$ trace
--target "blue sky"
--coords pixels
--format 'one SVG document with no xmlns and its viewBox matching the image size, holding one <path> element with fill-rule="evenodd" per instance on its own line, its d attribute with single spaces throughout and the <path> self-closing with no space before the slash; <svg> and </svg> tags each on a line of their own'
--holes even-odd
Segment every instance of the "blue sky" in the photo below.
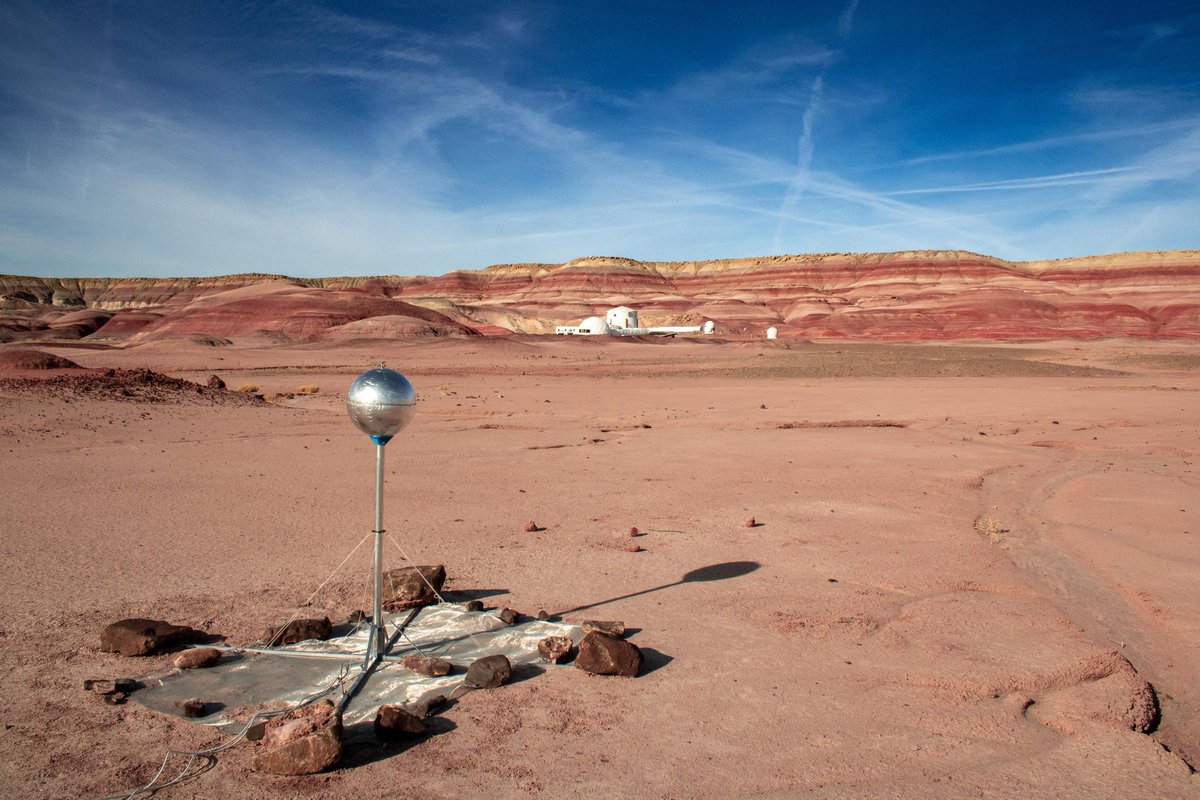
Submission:
<svg viewBox="0 0 1200 800">
<path fill-rule="evenodd" d="M 851 0 L 794 2 L 258 2 L 97 2 L 4 0 L 0 5 L 0 272 L 41 275 L 207 275 L 254 271 L 296 275 L 425 274 L 511 262 L 558 262 L 585 255 L 619 255 L 645 260 L 683 260 L 793 253 L 959 248 L 1019 260 L 1125 251 L 1200 247 L 1200 7 L 1193 2 L 972 2 Z"/>
</svg>

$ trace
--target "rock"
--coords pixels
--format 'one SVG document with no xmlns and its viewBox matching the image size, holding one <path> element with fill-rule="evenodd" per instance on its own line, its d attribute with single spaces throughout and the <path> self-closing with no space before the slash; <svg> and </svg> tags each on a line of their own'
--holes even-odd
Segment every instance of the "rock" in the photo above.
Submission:
<svg viewBox="0 0 1200 800">
<path fill-rule="evenodd" d="M 384 705 L 379 707 L 374 722 L 374 728 L 377 739 L 386 741 L 421 734 L 427 730 L 425 723 L 417 716 L 398 705 Z"/>
<path fill-rule="evenodd" d="M 221 651 L 214 648 L 193 648 L 182 651 L 174 660 L 174 666 L 180 669 L 186 669 L 207 668 L 217 663 L 221 657 Z"/>
<path fill-rule="evenodd" d="M 267 723 L 262 739 L 256 742 L 252 765 L 258 771 L 276 775 L 303 775 L 317 773 L 338 762 L 342 754 L 342 724 L 333 702 L 326 700 L 299 708 L 274 718 Z"/>
<path fill-rule="evenodd" d="M 135 618 L 130 618 L 115 622 L 106 627 L 100 635 L 100 649 L 109 652 L 116 652 L 126 656 L 144 656 L 165 648 L 193 640 L 200 633 L 190 627 L 174 625 L 164 621 Z"/>
<path fill-rule="evenodd" d="M 351 625 L 357 625 L 370 619 L 370 615 L 361 610 L 355 610 L 348 615 L 344 624 Z"/>
<path fill-rule="evenodd" d="M 537 532 L 539 529 L 538 525 L 533 521 L 529 521 L 524 524 L 523 529 L 526 532 Z"/>
<path fill-rule="evenodd" d="M 636 537 L 644 535 L 637 527 L 631 527 L 629 531 L 630 537 Z"/>
<path fill-rule="evenodd" d="M 497 613 L 497 615 L 506 625 L 513 625 L 517 623 L 520 617 L 520 613 L 510 608 L 505 607 L 500 609 Z"/>
<path fill-rule="evenodd" d="M 404 656 L 400 661 L 401 665 L 408 669 L 428 677 L 441 677 L 447 675 L 452 669 L 452 664 L 446 660 L 415 654 Z"/>
<path fill-rule="evenodd" d="M 226 383 L 218 376 L 214 374 L 209 377 L 207 383 L 207 387 L 214 389 L 226 389 Z"/>
<path fill-rule="evenodd" d="M 465 603 L 465 610 L 469 612 L 480 612 L 484 610 L 484 604 L 478 600 L 472 600 Z"/>
<path fill-rule="evenodd" d="M 626 552 L 636 553 L 645 551 L 644 547 L 637 545 L 629 545 L 624 548 Z"/>
<path fill-rule="evenodd" d="M 175 702 L 176 707 L 180 709 L 185 717 L 194 718 L 202 717 L 206 715 L 206 706 L 205 702 L 197 698 L 193 698 Z"/>
<path fill-rule="evenodd" d="M 550 636 L 538 641 L 538 651 L 541 658 L 548 662 L 559 663 L 569 656 L 573 649 L 573 645 L 570 638 L 565 636 Z"/>
<path fill-rule="evenodd" d="M 420 702 L 416 711 L 417 716 L 424 718 L 428 716 L 435 711 L 447 705 L 449 699 L 444 695 L 434 695 Z"/>
<path fill-rule="evenodd" d="M 551 615 L 543 609 L 541 609 L 537 612 L 536 619 L 540 621 L 547 621 L 551 619 Z"/>
<path fill-rule="evenodd" d="M 643 663 L 643 657 L 640 650 L 635 645 L 620 639 L 595 630 L 586 635 L 580 643 L 574 666 L 579 669 L 595 675 L 611 675 L 635 677 L 640 671 Z"/>
<path fill-rule="evenodd" d="M 332 634 L 332 626 L 328 617 L 291 620 L 281 628 L 277 626 L 270 626 L 260 635 L 260 640 L 268 646 L 277 646 L 289 644 L 311 639 L 327 640 Z"/>
<path fill-rule="evenodd" d="M 757 521 L 753 518 L 749 518 L 744 521 L 744 527 L 751 528 L 756 527 Z"/>
<path fill-rule="evenodd" d="M 446 579 L 445 567 L 441 565 L 423 565 L 421 566 L 408 566 L 386 571 L 383 576 L 383 600 L 386 607 L 391 610 L 412 608 L 436 603 L 441 589 Z"/>
<path fill-rule="evenodd" d="M 479 659 L 472 663 L 468 669 L 464 683 L 468 687 L 478 689 L 488 689 L 495 688 L 506 682 L 511 678 L 512 672 L 511 664 L 505 655 L 493 655 Z"/>
<path fill-rule="evenodd" d="M 597 631 L 614 637 L 621 638 L 625 635 L 625 626 L 623 622 L 619 621 L 589 620 L 582 620 L 581 626 L 585 632 L 589 632 Z"/>
<path fill-rule="evenodd" d="M 142 686 L 137 680 L 129 678 L 117 678 L 115 679 L 84 679 L 83 688 L 102 695 L 118 692 L 128 694 Z"/>
</svg>

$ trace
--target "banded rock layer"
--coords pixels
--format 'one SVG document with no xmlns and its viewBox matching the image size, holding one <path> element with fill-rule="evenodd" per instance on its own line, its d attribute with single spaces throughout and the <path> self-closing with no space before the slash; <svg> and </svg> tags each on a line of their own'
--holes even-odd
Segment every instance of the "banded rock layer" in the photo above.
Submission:
<svg viewBox="0 0 1200 800">
<path fill-rule="evenodd" d="M 302 279 L 256 274 L 197 279 L 60 279 L 0 275 L 0 338 L 127 338 L 134 343 L 175 336 L 298 341 L 335 338 L 492 334 L 500 332 L 543 333 L 622 304 L 637 308 L 643 325 L 690 325 L 713 319 L 720 334 L 759 336 L 772 325 L 785 337 L 897 340 L 1089 338 L 1114 335 L 1191 337 L 1200 335 L 1200 250 L 1132 253 L 1034 262 L 1012 262 L 963 251 L 912 251 L 895 253 L 802 255 L 691 262 L 642 262 L 621 258 L 581 258 L 561 264 L 513 264 L 427 276 L 397 276 Z"/>
</svg>

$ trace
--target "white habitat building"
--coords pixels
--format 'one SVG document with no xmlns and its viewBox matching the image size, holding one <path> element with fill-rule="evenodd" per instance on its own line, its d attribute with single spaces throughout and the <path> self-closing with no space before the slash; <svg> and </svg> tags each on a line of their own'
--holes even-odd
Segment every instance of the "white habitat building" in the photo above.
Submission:
<svg viewBox="0 0 1200 800">
<path fill-rule="evenodd" d="M 615 336 L 692 334 L 696 333 L 713 334 L 716 324 L 710 320 L 699 326 L 674 326 L 640 327 L 637 310 L 622 305 L 608 310 L 603 320 L 597 316 L 588 317 L 575 326 L 557 326 L 554 332 L 558 335 L 611 335 Z"/>
</svg>

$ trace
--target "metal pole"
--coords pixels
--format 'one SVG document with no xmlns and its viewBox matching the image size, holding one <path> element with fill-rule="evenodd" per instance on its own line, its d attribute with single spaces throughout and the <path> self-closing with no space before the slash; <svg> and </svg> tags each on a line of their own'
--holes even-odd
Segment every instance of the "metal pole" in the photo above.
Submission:
<svg viewBox="0 0 1200 800">
<path fill-rule="evenodd" d="M 374 591 L 372 625 L 370 639 L 364 664 L 364 670 L 370 665 L 372 655 L 380 655 L 384 654 L 385 634 L 383 620 L 382 597 L 382 554 L 383 512 L 384 444 L 377 444 L 376 473 L 376 480 L 374 573 Z"/>
</svg>

